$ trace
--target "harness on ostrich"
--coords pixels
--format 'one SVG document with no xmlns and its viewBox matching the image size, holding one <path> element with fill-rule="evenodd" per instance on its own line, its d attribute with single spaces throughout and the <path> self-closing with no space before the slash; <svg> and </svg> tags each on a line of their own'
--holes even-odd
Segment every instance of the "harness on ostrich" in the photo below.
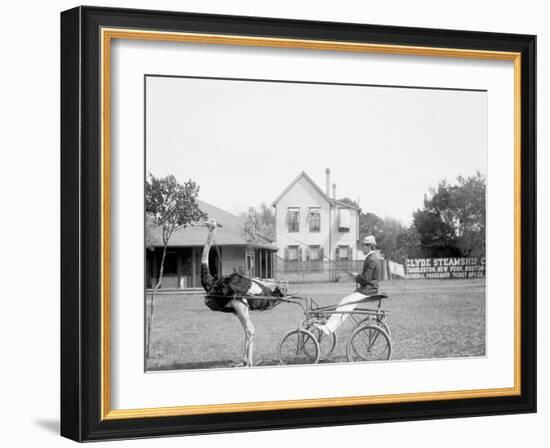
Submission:
<svg viewBox="0 0 550 448">
<path fill-rule="evenodd" d="M 230 305 L 231 300 L 236 299 L 243 300 L 251 311 L 264 311 L 269 310 L 281 303 L 280 299 L 285 297 L 286 290 L 283 286 L 283 282 L 276 282 L 273 289 L 269 287 L 257 280 L 238 273 L 234 273 L 214 278 L 212 288 L 205 296 L 205 303 L 208 308 L 215 311 L 234 313 L 234 309 Z M 214 244 L 219 260 L 221 256 L 218 245 Z M 201 267 L 201 269 L 206 269 L 206 267 Z"/>
</svg>

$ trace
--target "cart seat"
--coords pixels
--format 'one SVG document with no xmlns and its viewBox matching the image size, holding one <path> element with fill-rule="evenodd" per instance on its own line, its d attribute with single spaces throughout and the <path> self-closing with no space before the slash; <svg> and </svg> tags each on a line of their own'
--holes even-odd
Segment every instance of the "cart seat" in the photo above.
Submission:
<svg viewBox="0 0 550 448">
<path fill-rule="evenodd" d="M 371 294 L 360 300 L 360 302 L 364 302 L 377 301 L 388 298 L 387 294 L 383 293 L 374 293 L 376 294 Z"/>
</svg>

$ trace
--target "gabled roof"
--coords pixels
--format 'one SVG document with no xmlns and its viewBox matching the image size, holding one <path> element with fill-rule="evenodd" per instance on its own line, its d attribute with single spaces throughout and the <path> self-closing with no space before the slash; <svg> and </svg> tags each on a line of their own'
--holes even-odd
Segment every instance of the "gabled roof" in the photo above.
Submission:
<svg viewBox="0 0 550 448">
<path fill-rule="evenodd" d="M 217 228 L 214 242 L 218 245 L 248 245 L 243 233 L 244 223 L 243 219 L 213 205 L 197 199 L 198 207 L 210 218 L 214 218 L 221 227 Z M 209 230 L 201 223 L 182 229 L 176 230 L 171 237 L 168 246 L 171 247 L 204 246 L 207 236 Z M 150 234 L 152 245 L 157 247 L 163 245 L 162 240 L 161 227 L 156 227 L 150 230 Z M 256 243 L 253 247 L 277 250 L 277 247 L 266 239 L 265 242 Z"/>
<path fill-rule="evenodd" d="M 359 211 L 363 210 L 359 207 L 342 201 L 336 200 L 332 200 L 331 198 L 331 200 L 333 204 L 342 208 L 349 208 L 354 209 Z"/>
<path fill-rule="evenodd" d="M 276 206 L 277 202 L 279 202 L 296 183 L 302 178 L 306 179 L 325 200 L 331 205 L 336 206 L 353 209 L 361 211 L 361 208 L 347 203 L 330 198 L 313 180 L 305 171 L 302 171 L 279 195 L 272 203 L 271 206 Z"/>
</svg>

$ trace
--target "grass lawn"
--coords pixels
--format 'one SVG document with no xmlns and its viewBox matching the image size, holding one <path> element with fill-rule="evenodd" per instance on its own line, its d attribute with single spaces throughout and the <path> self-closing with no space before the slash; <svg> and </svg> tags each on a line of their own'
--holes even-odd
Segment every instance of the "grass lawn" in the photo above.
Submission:
<svg viewBox="0 0 550 448">
<path fill-rule="evenodd" d="M 485 279 L 473 279 L 469 280 L 418 280 L 381 282 L 380 290 L 391 297 L 384 301 L 383 308 L 390 312 L 387 322 L 392 330 L 392 360 L 479 356 L 485 355 Z M 244 346 L 244 333 L 236 315 L 229 313 L 214 312 L 205 307 L 203 295 L 168 294 L 156 296 L 155 320 L 153 324 L 151 355 L 148 361 L 148 370 L 191 369 L 228 367 L 233 363 L 241 360 Z M 281 304 L 272 310 L 250 313 L 256 329 L 254 360 L 256 366 L 277 365 L 277 345 L 286 332 L 296 328 L 304 316 L 298 306 Z M 337 304 L 341 298 L 351 292 L 353 287 L 352 283 L 316 283 L 290 286 L 290 290 L 302 296 L 313 297 L 321 305 Z M 345 362 L 345 343 L 352 327 L 349 319 L 337 331 L 337 346 L 328 362 Z"/>
</svg>

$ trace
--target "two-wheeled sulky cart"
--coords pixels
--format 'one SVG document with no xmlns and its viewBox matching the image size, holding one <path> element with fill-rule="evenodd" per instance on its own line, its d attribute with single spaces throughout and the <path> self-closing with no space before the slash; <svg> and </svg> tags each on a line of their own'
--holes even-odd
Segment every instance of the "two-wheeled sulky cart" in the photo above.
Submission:
<svg viewBox="0 0 550 448">
<path fill-rule="evenodd" d="M 283 337 L 278 346 L 278 358 L 281 365 L 317 363 L 329 359 L 333 353 L 336 346 L 337 337 L 335 332 L 327 335 L 316 326 L 323 324 L 333 315 L 348 315 L 348 320 L 352 322 L 353 329 L 346 343 L 346 353 L 348 362 L 369 361 L 380 361 L 389 359 L 392 351 L 391 332 L 387 322 L 388 312 L 381 308 L 382 301 L 388 298 L 386 294 L 376 293 L 354 302 L 345 304 L 342 308 L 355 303 L 355 308 L 350 311 L 338 310 L 339 304 L 320 307 L 314 299 L 289 295 L 279 300 L 300 306 L 304 314 L 304 320 L 299 324 L 298 328 L 289 332 Z"/>
</svg>

